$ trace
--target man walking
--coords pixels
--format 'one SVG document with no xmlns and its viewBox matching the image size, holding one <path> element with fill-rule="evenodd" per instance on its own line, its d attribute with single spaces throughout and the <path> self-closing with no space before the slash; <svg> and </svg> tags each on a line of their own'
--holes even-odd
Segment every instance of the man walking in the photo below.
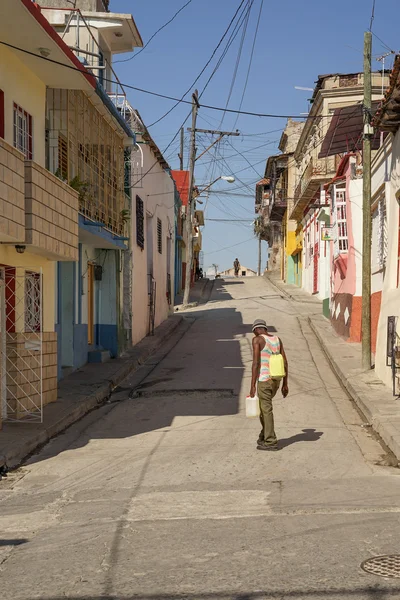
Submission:
<svg viewBox="0 0 400 600">
<path fill-rule="evenodd" d="M 236 277 L 238 277 L 240 268 L 240 263 L 238 259 L 239 258 L 236 258 L 233 264 L 234 268 L 234 272 Z"/>
<path fill-rule="evenodd" d="M 254 336 L 252 343 L 253 357 L 250 396 L 254 397 L 258 391 L 260 407 L 260 419 L 262 427 L 258 440 L 257 449 L 261 450 L 272 451 L 278 450 L 278 444 L 275 432 L 272 401 L 278 390 L 280 385 L 280 379 L 275 379 L 271 378 L 269 365 L 271 354 L 282 354 L 285 366 L 285 373 L 282 384 L 282 394 L 284 398 L 288 395 L 288 364 L 282 343 L 279 337 L 268 334 L 267 326 L 265 321 L 261 319 L 257 319 L 253 324 L 252 329 Z"/>
</svg>

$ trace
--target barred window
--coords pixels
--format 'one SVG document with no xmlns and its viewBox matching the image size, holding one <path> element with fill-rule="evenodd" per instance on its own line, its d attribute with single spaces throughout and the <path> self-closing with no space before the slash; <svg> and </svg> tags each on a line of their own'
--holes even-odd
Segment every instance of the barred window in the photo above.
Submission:
<svg viewBox="0 0 400 600">
<path fill-rule="evenodd" d="M 387 224 L 386 205 L 385 198 L 383 197 L 379 200 L 378 207 L 378 255 L 379 265 L 381 269 L 385 266 L 388 252 L 388 229 Z"/>
<path fill-rule="evenodd" d="M 138 196 L 136 196 L 136 234 L 137 244 L 140 248 L 144 249 L 144 204 L 142 199 Z"/>
<path fill-rule="evenodd" d="M 333 204 L 333 213 L 335 221 L 334 224 L 334 251 L 335 257 L 341 253 L 348 253 L 348 242 L 347 219 L 346 196 L 345 187 L 342 188 L 336 188 L 334 193 Z"/>
<path fill-rule="evenodd" d="M 41 279 L 39 273 L 26 271 L 25 276 L 25 332 L 40 332 L 41 316 Z"/>
<path fill-rule="evenodd" d="M 158 251 L 161 255 L 162 253 L 162 222 L 158 217 L 157 222 L 157 243 Z"/>
<path fill-rule="evenodd" d="M 14 102 L 13 121 L 13 143 L 15 148 L 22 152 L 27 160 L 31 160 L 33 157 L 33 145 L 32 122 L 32 116 L 26 111 L 15 103 Z"/>
</svg>

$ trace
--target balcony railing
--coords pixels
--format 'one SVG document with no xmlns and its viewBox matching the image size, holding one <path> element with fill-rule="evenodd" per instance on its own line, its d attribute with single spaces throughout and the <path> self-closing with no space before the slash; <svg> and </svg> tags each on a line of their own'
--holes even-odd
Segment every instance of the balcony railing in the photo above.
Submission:
<svg viewBox="0 0 400 600">
<path fill-rule="evenodd" d="M 336 171 L 336 163 L 335 156 L 324 159 L 315 159 L 311 158 L 309 163 L 304 171 L 302 176 L 298 184 L 295 189 L 294 198 L 295 203 L 301 198 L 309 186 L 311 179 L 323 179 L 334 174 Z"/>
</svg>

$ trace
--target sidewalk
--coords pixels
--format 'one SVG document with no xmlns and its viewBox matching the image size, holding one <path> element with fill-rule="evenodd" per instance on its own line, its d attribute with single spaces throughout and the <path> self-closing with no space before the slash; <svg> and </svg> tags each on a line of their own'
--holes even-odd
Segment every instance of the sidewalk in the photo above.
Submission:
<svg viewBox="0 0 400 600">
<path fill-rule="evenodd" d="M 184 308 L 189 308 L 196 307 L 203 299 L 207 299 L 209 291 L 211 293 L 214 282 L 204 277 L 203 279 L 196 281 L 191 289 L 190 293 L 189 304 Z M 183 310 L 183 293 L 175 296 L 175 311 Z"/>
<path fill-rule="evenodd" d="M 299 302 L 316 305 L 320 305 L 322 310 L 322 303 L 316 296 L 312 296 L 302 289 L 294 285 L 286 284 L 282 281 L 277 273 L 264 272 L 264 278 L 281 291 L 283 295 L 290 299 L 294 301 Z"/>
<path fill-rule="evenodd" d="M 321 314 L 312 314 L 307 317 L 310 325 L 338 378 L 368 422 L 400 462 L 400 401 L 392 395 L 392 391 L 377 377 L 373 369 L 365 371 L 361 368 L 361 344 L 347 342 L 337 335 L 330 323 L 322 314 L 322 305 L 321 301 L 310 296 L 304 291 L 292 285 L 287 285 L 275 277 L 265 274 L 266 279 L 286 296 L 290 300 L 301 303 L 321 304 Z"/>
<path fill-rule="evenodd" d="M 6 463 L 10 468 L 18 465 L 32 452 L 109 398 L 112 390 L 130 374 L 137 369 L 164 344 L 166 339 L 174 332 L 183 319 L 180 315 L 173 315 L 156 328 L 154 335 L 145 338 L 121 357 L 101 364 L 88 364 L 59 382 L 58 395 L 57 401 L 45 406 L 43 413 L 43 423 L 5 422 L 0 432 L 0 467 Z"/>
</svg>

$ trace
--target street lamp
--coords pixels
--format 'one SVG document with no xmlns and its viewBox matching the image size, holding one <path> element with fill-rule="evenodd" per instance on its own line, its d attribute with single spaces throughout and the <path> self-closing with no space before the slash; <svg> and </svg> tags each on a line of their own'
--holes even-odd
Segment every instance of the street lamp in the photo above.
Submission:
<svg viewBox="0 0 400 600">
<path fill-rule="evenodd" d="M 233 176 L 220 176 L 217 178 L 204 188 L 200 190 L 199 189 L 198 195 L 205 192 L 207 190 L 220 180 L 223 180 L 229 183 L 234 183 L 235 181 L 235 177 Z"/>
<path fill-rule="evenodd" d="M 195 203 L 195 199 L 202 193 L 212 187 L 218 180 L 223 180 L 229 183 L 235 183 L 235 176 L 225 176 L 221 175 L 204 188 L 200 190 L 193 187 L 190 192 L 187 220 L 187 240 L 188 244 L 187 253 L 187 260 L 184 295 L 183 304 L 185 305 L 189 303 L 189 302 L 192 268 L 193 268 L 193 227 L 192 223 L 193 213 L 193 207 Z"/>
</svg>

